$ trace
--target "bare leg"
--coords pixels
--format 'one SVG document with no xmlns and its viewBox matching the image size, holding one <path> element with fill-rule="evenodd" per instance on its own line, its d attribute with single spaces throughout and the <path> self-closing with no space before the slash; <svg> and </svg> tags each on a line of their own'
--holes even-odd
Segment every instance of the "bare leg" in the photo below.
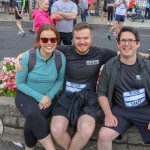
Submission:
<svg viewBox="0 0 150 150">
<path fill-rule="evenodd" d="M 109 32 L 112 32 L 117 30 L 118 31 L 119 26 L 118 25 L 118 21 L 114 21 L 114 23 L 112 27 L 110 28 Z"/>
<path fill-rule="evenodd" d="M 31 148 L 30 148 L 26 146 L 25 146 L 25 150 L 33 150 L 34 148 L 35 147 Z"/>
<path fill-rule="evenodd" d="M 55 150 L 54 143 L 53 145 L 52 139 L 50 133 L 48 136 L 43 139 L 39 140 L 39 141 L 43 146 L 46 150 Z"/>
<path fill-rule="evenodd" d="M 119 136 L 119 133 L 112 129 L 106 127 L 102 127 L 100 130 L 98 140 L 97 142 L 98 150 L 112 150 L 112 140 L 113 140 Z"/>
<path fill-rule="evenodd" d="M 92 117 L 88 115 L 84 115 L 80 117 L 77 124 L 77 131 L 71 142 L 69 149 L 70 150 L 80 150 L 86 145 L 93 133 L 95 128 L 95 119 Z"/>
<path fill-rule="evenodd" d="M 19 32 L 23 32 L 22 26 L 21 23 L 21 19 L 17 19 L 16 22 L 17 27 L 19 28 Z"/>
<path fill-rule="evenodd" d="M 51 131 L 52 135 L 57 143 L 63 148 L 66 150 L 68 150 L 71 140 L 71 138 L 67 131 L 69 121 L 68 120 L 68 119 L 62 116 L 54 116 L 53 118 L 52 116 L 51 126 L 50 124 L 51 128 Z"/>
</svg>

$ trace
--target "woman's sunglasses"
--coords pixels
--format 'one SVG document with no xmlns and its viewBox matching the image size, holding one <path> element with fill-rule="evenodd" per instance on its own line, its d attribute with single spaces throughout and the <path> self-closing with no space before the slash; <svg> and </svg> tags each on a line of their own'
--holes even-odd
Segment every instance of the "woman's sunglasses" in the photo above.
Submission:
<svg viewBox="0 0 150 150">
<path fill-rule="evenodd" d="M 57 38 L 56 37 L 50 38 L 42 37 L 44 38 L 40 38 L 40 39 L 42 42 L 43 43 L 48 43 L 49 39 L 51 43 L 56 43 L 57 42 Z"/>
</svg>

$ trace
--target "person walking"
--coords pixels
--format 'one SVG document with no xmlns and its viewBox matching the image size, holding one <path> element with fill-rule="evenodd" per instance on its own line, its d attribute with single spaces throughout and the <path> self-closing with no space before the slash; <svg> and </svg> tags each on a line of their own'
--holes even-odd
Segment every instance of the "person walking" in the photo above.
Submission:
<svg viewBox="0 0 150 150">
<path fill-rule="evenodd" d="M 119 32 L 122 27 L 125 20 L 126 12 L 127 4 L 125 0 L 117 0 L 117 1 L 114 5 L 115 8 L 116 6 L 115 16 L 114 23 L 112 27 L 111 27 L 109 31 L 106 35 L 107 40 L 111 40 L 111 34 L 114 30 L 115 32 L 115 33 L 117 36 Z"/>
<path fill-rule="evenodd" d="M 24 69 L 20 72 L 16 72 L 16 83 L 18 91 L 15 98 L 15 102 L 18 109 L 22 114 L 25 118 L 24 132 L 25 144 L 26 147 L 25 150 L 33 150 L 38 140 L 46 150 L 55 150 L 54 144 L 53 144 L 47 119 L 50 115 L 53 108 L 56 102 L 55 96 L 62 87 L 64 81 L 64 77 L 66 62 L 65 56 L 60 52 L 61 58 L 61 67 L 59 71 L 56 68 L 55 60 L 56 54 L 54 51 L 56 51 L 56 47 L 59 40 L 59 35 L 56 29 L 53 25 L 45 25 L 40 28 L 37 36 L 36 43 L 34 50 L 36 55 L 35 64 L 34 68 L 30 71 L 29 63 L 34 61 L 29 62 L 29 54 L 31 50 L 27 51 L 23 56 L 21 63 Z"/>
<path fill-rule="evenodd" d="M 23 38 L 25 35 L 25 31 L 23 30 L 22 23 L 22 19 L 24 11 L 25 3 L 25 1 L 19 0 L 15 0 L 14 2 L 15 14 L 16 24 L 19 30 L 17 35 L 21 35 Z"/>
</svg>

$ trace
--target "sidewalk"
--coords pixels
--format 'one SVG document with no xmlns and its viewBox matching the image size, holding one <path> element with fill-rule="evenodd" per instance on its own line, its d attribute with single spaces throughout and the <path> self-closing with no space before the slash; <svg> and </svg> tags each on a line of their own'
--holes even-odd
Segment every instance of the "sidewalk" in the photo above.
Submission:
<svg viewBox="0 0 150 150">
<path fill-rule="evenodd" d="M 144 22 L 143 24 L 141 20 L 136 20 L 135 22 L 131 22 L 130 19 L 126 18 L 126 20 L 124 24 L 126 26 L 138 27 L 143 28 L 150 28 L 150 20 L 147 21 L 146 19 Z M 87 16 L 87 21 L 89 24 L 96 25 L 107 25 L 107 18 L 104 18 L 104 22 L 100 22 L 100 17 L 96 16 L 89 16 L 88 18 Z M 15 21 L 15 17 L 14 15 L 4 14 L 0 14 L 0 21 Z M 29 20 L 29 16 L 28 15 L 23 17 L 23 22 L 32 22 L 32 20 Z M 81 22 L 81 19 L 79 15 L 77 18 L 77 22 Z"/>
</svg>

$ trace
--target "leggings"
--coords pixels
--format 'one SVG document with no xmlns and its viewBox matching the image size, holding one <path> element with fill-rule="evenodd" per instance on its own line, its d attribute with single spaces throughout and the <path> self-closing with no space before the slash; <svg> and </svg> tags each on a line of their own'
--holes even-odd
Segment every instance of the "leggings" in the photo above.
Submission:
<svg viewBox="0 0 150 150">
<path fill-rule="evenodd" d="M 44 138 L 50 134 L 50 128 L 48 124 L 47 119 L 50 115 L 53 107 L 55 103 L 55 100 L 53 100 L 51 106 L 45 109 L 40 110 L 38 104 L 38 102 L 33 98 L 27 95 L 26 95 L 20 91 L 17 91 L 16 97 L 15 100 L 16 105 L 18 109 L 22 114 L 25 118 L 24 133 L 25 142 L 28 147 L 31 148 L 35 146 L 38 140 L 40 140 Z"/>
<path fill-rule="evenodd" d="M 112 22 L 113 18 L 113 11 L 114 11 L 113 7 L 108 7 L 108 21 L 111 20 Z"/>
</svg>

